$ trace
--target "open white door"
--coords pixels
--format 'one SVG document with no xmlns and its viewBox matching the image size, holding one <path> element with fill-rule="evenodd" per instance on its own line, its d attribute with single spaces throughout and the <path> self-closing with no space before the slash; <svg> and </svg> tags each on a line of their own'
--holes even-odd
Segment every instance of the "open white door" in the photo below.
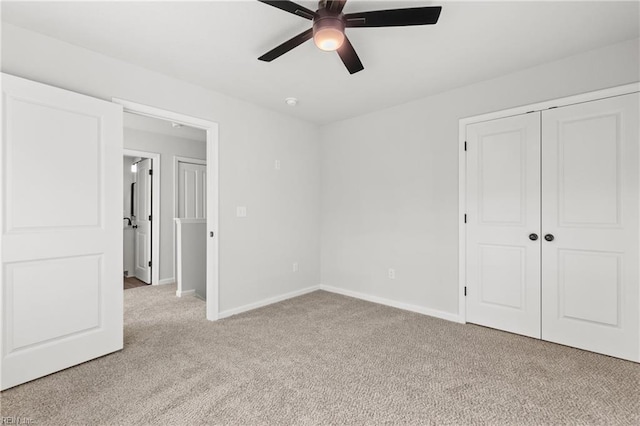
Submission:
<svg viewBox="0 0 640 426">
<path fill-rule="evenodd" d="M 148 284 L 151 284 L 151 275 L 152 261 L 151 257 L 152 219 L 152 159 L 145 159 L 137 163 L 136 193 L 135 220 L 135 276 L 142 281 Z"/>
<path fill-rule="evenodd" d="M 119 105 L 8 75 L 2 73 L 3 111 L 3 148 L 0 153 L 2 243 L 0 251 L 2 288 L 0 295 L 1 388 L 6 389 L 120 349 L 123 345 L 123 313 L 121 193 L 122 183 L 122 109 Z"/>
</svg>

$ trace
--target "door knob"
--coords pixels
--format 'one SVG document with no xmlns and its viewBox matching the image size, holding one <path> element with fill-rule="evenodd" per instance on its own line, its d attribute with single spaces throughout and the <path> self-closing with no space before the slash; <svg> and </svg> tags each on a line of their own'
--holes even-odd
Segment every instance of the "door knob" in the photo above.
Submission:
<svg viewBox="0 0 640 426">
<path fill-rule="evenodd" d="M 550 242 L 554 240 L 554 236 L 551 234 L 546 234 L 544 238 L 545 238 L 545 240 Z"/>
<path fill-rule="evenodd" d="M 536 233 L 532 233 L 529 235 L 529 239 L 532 241 L 536 241 L 538 239 L 538 235 Z"/>
</svg>

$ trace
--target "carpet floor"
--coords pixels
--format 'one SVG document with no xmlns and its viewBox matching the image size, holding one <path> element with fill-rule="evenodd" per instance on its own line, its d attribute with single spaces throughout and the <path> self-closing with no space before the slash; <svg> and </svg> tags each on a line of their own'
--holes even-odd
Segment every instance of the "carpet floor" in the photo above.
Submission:
<svg viewBox="0 0 640 426">
<path fill-rule="evenodd" d="M 640 368 L 638 364 L 473 325 L 462 325 L 320 291 L 215 322 L 205 320 L 205 303 L 197 298 L 175 298 L 175 285 L 129 289 L 125 292 L 125 345 L 124 350 L 5 391 L 0 396 L 2 416 L 30 418 L 39 425 L 219 424 L 223 425 L 302 424 L 453 424 L 537 425 L 546 424 L 640 425 Z"/>
</svg>

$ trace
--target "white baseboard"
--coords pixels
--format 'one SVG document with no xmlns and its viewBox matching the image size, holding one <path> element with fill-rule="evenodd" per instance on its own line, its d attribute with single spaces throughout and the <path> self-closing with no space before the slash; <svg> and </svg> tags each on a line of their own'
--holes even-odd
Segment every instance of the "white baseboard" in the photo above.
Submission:
<svg viewBox="0 0 640 426">
<path fill-rule="evenodd" d="M 464 323 L 458 315 L 433 309 L 423 307 L 396 301 L 380 297 L 343 289 L 336 287 L 321 284 L 303 289 L 273 297 L 235 308 L 220 312 L 218 318 L 220 319 L 228 317 L 272 304 L 319 290 L 323 290 L 329 292 L 363 300 L 425 315 L 458 323 Z M 184 295 L 188 292 L 192 293 L 193 289 L 182 293 Z"/>
<path fill-rule="evenodd" d="M 330 292 L 367 301 L 392 307 L 413 312 L 438 318 L 458 323 L 463 323 L 463 322 L 458 315 L 414 305 L 396 301 L 380 297 L 343 289 L 322 284 L 318 286 L 320 290 L 324 290 Z"/>
<path fill-rule="evenodd" d="M 182 291 L 178 290 L 176 292 L 176 296 L 178 297 L 191 296 L 195 296 L 195 289 L 190 289 L 192 290 L 186 290 Z"/>
<path fill-rule="evenodd" d="M 162 285 L 171 284 L 175 283 L 175 278 L 173 277 L 169 278 L 160 279 L 158 282 L 158 285 Z"/>
<path fill-rule="evenodd" d="M 306 294 L 319 290 L 320 286 L 312 286 L 307 288 L 284 294 L 261 300 L 261 301 L 256 302 L 223 311 L 219 313 L 218 318 L 220 319 L 262 307 L 275 303 Z"/>
</svg>

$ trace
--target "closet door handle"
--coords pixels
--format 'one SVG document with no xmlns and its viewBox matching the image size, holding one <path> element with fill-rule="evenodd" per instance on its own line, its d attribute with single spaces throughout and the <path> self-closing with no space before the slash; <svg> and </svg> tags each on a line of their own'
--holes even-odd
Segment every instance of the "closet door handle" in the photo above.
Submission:
<svg viewBox="0 0 640 426">
<path fill-rule="evenodd" d="M 529 235 L 529 239 L 532 241 L 536 241 L 538 239 L 538 235 L 536 233 L 532 233 Z"/>
<path fill-rule="evenodd" d="M 555 239 L 554 235 L 550 234 L 546 234 L 544 237 L 545 240 L 549 242 L 553 241 Z"/>
</svg>

